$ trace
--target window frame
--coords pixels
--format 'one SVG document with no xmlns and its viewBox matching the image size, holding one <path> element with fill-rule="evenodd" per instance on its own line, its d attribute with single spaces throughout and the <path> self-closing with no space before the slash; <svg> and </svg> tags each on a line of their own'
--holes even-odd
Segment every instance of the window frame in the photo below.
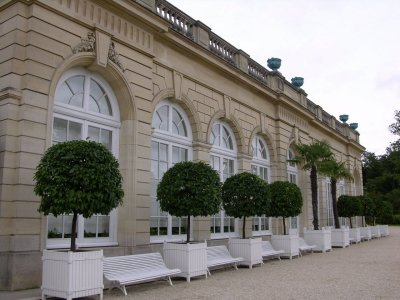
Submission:
<svg viewBox="0 0 400 300">
<path fill-rule="evenodd" d="M 212 130 L 216 125 L 220 125 L 219 140 L 219 145 L 212 144 L 211 136 L 214 132 L 211 130 L 209 138 L 210 143 L 212 146 L 210 150 L 210 164 L 218 173 L 220 177 L 221 182 L 224 183 L 223 165 L 224 159 L 233 160 L 233 170 L 232 175 L 237 174 L 237 146 L 235 136 L 233 131 L 229 125 L 221 120 L 218 120 L 213 123 Z M 214 222 L 218 217 L 214 217 L 217 215 L 210 216 L 210 231 L 211 239 L 220 239 L 234 237 L 238 237 L 239 235 L 238 228 L 239 220 L 235 218 L 234 221 L 234 230 L 231 232 L 226 232 L 223 230 L 225 226 L 225 218 L 234 218 L 227 215 L 226 214 L 222 207 L 219 213 L 219 218 L 221 227 L 221 232 L 215 234 Z M 227 148 L 222 146 L 223 138 L 222 134 L 224 127 L 228 132 L 232 141 L 232 149 Z M 219 170 L 216 170 L 213 166 L 212 157 L 219 157 Z"/>
<path fill-rule="evenodd" d="M 167 99 L 160 101 L 156 106 L 152 118 L 152 125 L 151 147 L 152 147 L 153 142 L 160 143 L 167 145 L 167 161 L 168 165 L 167 170 L 173 166 L 172 155 L 172 147 L 177 147 L 182 148 L 187 150 L 187 161 L 192 161 L 193 154 L 192 141 L 192 130 L 189 118 L 187 116 L 186 112 L 177 104 Z M 178 218 L 167 213 L 167 235 L 150 235 L 150 243 L 160 243 L 166 241 L 172 242 L 177 241 L 186 241 L 186 234 L 178 234 L 176 235 L 172 234 L 172 228 L 173 218 Z M 169 107 L 168 112 L 168 131 L 163 130 L 153 127 L 153 121 L 154 115 L 157 111 L 157 110 L 166 105 Z M 185 123 L 187 136 L 185 136 L 173 133 L 172 126 L 172 117 L 173 109 L 175 109 L 180 115 Z M 162 215 L 156 216 L 151 216 L 151 206 L 150 209 L 149 230 L 151 227 L 151 217 L 160 218 L 163 216 Z M 193 234 L 193 218 L 191 218 L 190 235 L 192 238 Z M 158 202 L 155 198 L 150 195 L 150 205 Z M 151 181 L 150 186 L 154 179 L 151 174 Z M 161 208 L 159 208 L 160 212 Z"/>
<path fill-rule="evenodd" d="M 55 92 L 51 125 L 51 140 L 53 144 L 54 121 L 56 118 L 81 124 L 81 139 L 87 136 L 89 126 L 91 126 L 111 131 L 112 139 L 111 151 L 118 160 L 119 150 L 119 139 L 120 117 L 117 99 L 110 85 L 99 75 L 82 68 L 74 68 L 64 72 L 57 84 Z M 109 237 L 84 237 L 84 229 L 85 219 L 79 214 L 77 224 L 77 231 L 76 244 L 78 248 L 83 247 L 112 246 L 118 245 L 117 236 L 117 232 L 118 216 L 117 209 L 113 209 L 109 215 Z M 56 101 L 57 93 L 58 89 L 67 79 L 77 75 L 81 75 L 85 77 L 84 90 L 83 108 L 81 108 Z M 110 102 L 110 106 L 112 111 L 112 115 L 108 115 L 94 112 L 88 110 L 88 104 L 89 90 L 85 90 L 90 86 L 90 79 L 94 79 L 105 91 Z M 46 249 L 70 248 L 70 238 L 48 238 L 49 227 L 49 221 L 46 217 Z"/>
<path fill-rule="evenodd" d="M 252 173 L 258 176 L 262 179 L 269 183 L 271 182 L 271 165 L 269 152 L 268 148 L 268 144 L 266 142 L 261 136 L 257 134 L 253 138 L 251 142 L 252 155 L 251 168 L 251 173 Z M 260 216 L 253 216 L 252 221 L 252 236 L 271 235 L 272 233 L 272 217 Z M 261 228 L 260 224 L 264 223 L 268 223 L 268 230 L 254 230 L 255 220 Z M 260 157 L 258 149 L 259 143 L 262 143 L 264 148 L 266 152 L 266 158 Z M 267 178 L 260 177 L 260 168 L 264 168 L 267 169 Z M 253 166 L 256 167 L 256 173 L 253 172 Z M 253 142 L 256 146 L 256 149 L 254 151 Z M 256 155 L 253 155 L 255 151 Z"/>
</svg>

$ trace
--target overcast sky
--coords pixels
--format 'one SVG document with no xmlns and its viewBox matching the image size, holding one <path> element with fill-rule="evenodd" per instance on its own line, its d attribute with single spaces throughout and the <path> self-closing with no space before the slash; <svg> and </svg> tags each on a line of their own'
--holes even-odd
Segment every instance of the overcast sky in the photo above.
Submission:
<svg viewBox="0 0 400 300">
<path fill-rule="evenodd" d="M 340 114 L 349 114 L 349 123 L 359 123 L 360 143 L 369 151 L 379 155 L 384 154 L 387 146 L 397 138 L 388 131 L 388 126 L 394 122 L 394 111 L 400 109 L 400 0 L 216 0 L 167 0 L 193 18 L 201 21 L 212 29 L 212 31 L 239 49 L 243 50 L 261 65 L 266 66 L 266 60 L 271 57 L 282 58 L 282 65 L 279 71 L 289 80 L 296 76 L 304 77 L 303 89 L 308 93 L 308 98 L 338 119 Z"/>
</svg>

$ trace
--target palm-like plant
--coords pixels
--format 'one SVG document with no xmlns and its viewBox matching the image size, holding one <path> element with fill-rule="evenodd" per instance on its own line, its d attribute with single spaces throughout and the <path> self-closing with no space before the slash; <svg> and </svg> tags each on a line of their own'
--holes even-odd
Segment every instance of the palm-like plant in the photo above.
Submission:
<svg viewBox="0 0 400 300">
<path fill-rule="evenodd" d="M 337 187 L 337 181 L 341 179 L 345 179 L 352 180 L 353 178 L 351 174 L 345 165 L 345 162 L 338 162 L 333 159 L 331 160 L 326 160 L 321 164 L 319 169 L 321 173 L 330 177 L 331 185 L 332 206 L 334 218 L 334 224 L 336 229 L 340 228 L 338 212 L 337 207 L 337 193 L 336 195 Z"/>
<path fill-rule="evenodd" d="M 333 154 L 329 145 L 326 141 L 317 141 L 308 145 L 304 144 L 298 144 L 294 145 L 294 147 L 296 154 L 295 158 L 290 161 L 300 165 L 303 170 L 310 170 L 310 176 L 311 188 L 312 200 L 313 222 L 314 230 L 319 230 L 318 209 L 318 189 L 317 174 L 319 170 L 320 165 L 325 161 L 333 159 Z"/>
</svg>

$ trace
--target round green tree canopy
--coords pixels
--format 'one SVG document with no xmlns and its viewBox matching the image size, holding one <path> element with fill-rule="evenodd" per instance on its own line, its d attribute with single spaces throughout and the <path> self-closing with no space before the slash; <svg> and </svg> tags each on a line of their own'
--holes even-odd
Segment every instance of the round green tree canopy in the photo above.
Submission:
<svg viewBox="0 0 400 300">
<path fill-rule="evenodd" d="M 215 214 L 220 210 L 221 198 L 221 185 L 218 173 L 209 165 L 202 162 L 189 162 L 178 162 L 164 174 L 161 181 L 158 186 L 157 191 L 157 198 L 160 203 L 161 210 L 169 212 L 172 215 L 180 217 L 185 216 L 205 216 Z"/>
<path fill-rule="evenodd" d="M 260 216 L 268 212 L 270 203 L 270 197 L 269 188 L 266 182 L 256 175 L 244 171 L 243 173 L 237 174 L 228 178 L 223 185 L 222 190 L 222 201 L 224 209 L 228 215 L 238 218 L 256 216 L 256 215 Z"/>
<path fill-rule="evenodd" d="M 56 144 L 47 150 L 41 160 L 34 176 L 36 183 L 34 190 L 36 194 L 41 197 L 41 203 L 38 210 L 46 215 L 51 214 L 56 215 L 78 213 L 88 218 L 94 214 L 107 214 L 114 208 L 121 204 L 124 193 L 122 189 L 122 177 L 118 168 L 118 162 L 114 157 L 110 151 L 105 148 L 102 144 L 90 141 L 77 140 Z"/>
<path fill-rule="evenodd" d="M 361 214 L 362 212 L 362 208 L 361 204 L 360 197 L 356 196 L 342 195 L 338 198 L 337 207 L 338 211 L 338 215 L 341 217 L 345 217 L 350 218 Z"/>
<path fill-rule="evenodd" d="M 271 207 L 269 216 L 276 217 L 283 217 L 285 218 L 290 217 L 294 217 L 300 214 L 302 209 L 303 201 L 300 189 L 296 184 L 285 181 L 276 181 L 270 184 L 271 196 Z"/>
</svg>

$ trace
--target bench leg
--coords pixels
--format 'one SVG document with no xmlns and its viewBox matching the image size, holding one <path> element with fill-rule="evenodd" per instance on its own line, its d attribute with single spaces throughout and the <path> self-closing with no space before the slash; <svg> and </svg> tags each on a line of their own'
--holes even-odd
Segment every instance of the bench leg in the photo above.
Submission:
<svg viewBox="0 0 400 300">
<path fill-rule="evenodd" d="M 209 268 L 207 268 L 207 273 L 210 277 L 211 275 Z M 206 277 L 207 279 L 207 274 Z"/>
<path fill-rule="evenodd" d="M 237 271 L 238 270 L 237 265 L 235 262 L 234 267 Z"/>
<path fill-rule="evenodd" d="M 167 279 L 169 282 L 170 286 L 172 286 L 173 285 L 171 279 L 171 278 L 169 275 Z"/>
</svg>

